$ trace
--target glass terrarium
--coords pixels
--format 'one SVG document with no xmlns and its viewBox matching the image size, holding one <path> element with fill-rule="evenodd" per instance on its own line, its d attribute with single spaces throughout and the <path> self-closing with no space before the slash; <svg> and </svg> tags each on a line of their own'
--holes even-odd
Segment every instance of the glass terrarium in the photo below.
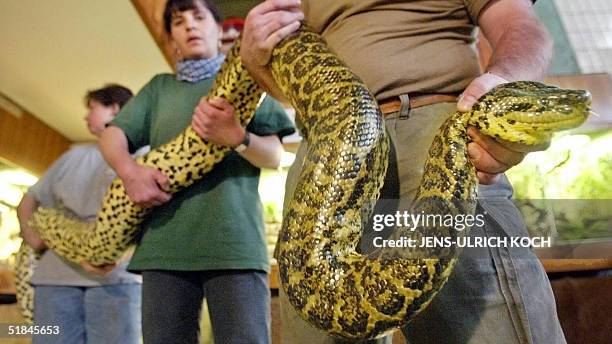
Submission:
<svg viewBox="0 0 612 344">
<path fill-rule="evenodd" d="M 552 238 L 555 245 L 581 243 L 595 241 L 612 241 L 612 131 L 608 130 L 583 134 L 570 134 L 556 137 L 548 150 L 529 154 L 521 164 L 506 173 L 514 186 L 514 198 L 525 219 L 529 231 L 532 236 L 547 236 Z"/>
</svg>

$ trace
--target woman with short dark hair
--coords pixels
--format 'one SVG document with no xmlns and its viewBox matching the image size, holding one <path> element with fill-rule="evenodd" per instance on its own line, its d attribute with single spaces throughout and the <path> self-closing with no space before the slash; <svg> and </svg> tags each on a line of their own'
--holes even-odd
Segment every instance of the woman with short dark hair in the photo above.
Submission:
<svg viewBox="0 0 612 344">
<path fill-rule="evenodd" d="M 247 128 L 242 127 L 235 116 L 233 107 L 223 99 L 203 99 L 210 88 L 224 58 L 219 49 L 222 29 L 219 14 L 210 2 L 202 0 L 170 0 L 167 4 L 164 17 L 164 25 L 179 58 L 175 74 L 161 74 L 154 77 L 121 112 L 102 135 L 101 144 L 104 155 L 122 180 L 129 197 L 137 204 L 147 207 L 157 206 L 143 226 L 145 231 L 128 269 L 142 273 L 143 279 L 143 335 L 145 344 L 160 343 L 198 344 L 199 318 L 204 297 L 207 301 L 215 343 L 270 343 L 270 295 L 267 273 L 270 267 L 267 254 L 261 205 L 258 193 L 258 182 L 261 167 L 275 168 L 279 165 L 282 148 L 280 138 L 293 132 L 293 127 L 279 103 L 270 98 L 265 98 Z M 233 152 L 201 179 L 186 189 L 171 196 L 165 192 L 167 177 L 158 170 L 134 164 L 128 157 L 128 151 L 149 143 L 153 148 L 169 141 L 190 125 L 204 140 L 234 148 Z"/>
</svg>

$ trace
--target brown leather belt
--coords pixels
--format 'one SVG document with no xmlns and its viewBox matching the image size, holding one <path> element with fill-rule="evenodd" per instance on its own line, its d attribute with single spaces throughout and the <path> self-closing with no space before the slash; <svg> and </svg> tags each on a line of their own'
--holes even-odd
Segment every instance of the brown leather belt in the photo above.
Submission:
<svg viewBox="0 0 612 344">
<path fill-rule="evenodd" d="M 409 95 L 409 101 L 410 109 L 412 109 L 428 105 L 444 102 L 456 102 L 458 95 L 454 94 L 420 94 L 416 95 Z M 379 106 L 383 114 L 386 115 L 399 111 L 401 107 L 401 102 L 398 96 L 385 99 L 379 102 Z"/>
</svg>

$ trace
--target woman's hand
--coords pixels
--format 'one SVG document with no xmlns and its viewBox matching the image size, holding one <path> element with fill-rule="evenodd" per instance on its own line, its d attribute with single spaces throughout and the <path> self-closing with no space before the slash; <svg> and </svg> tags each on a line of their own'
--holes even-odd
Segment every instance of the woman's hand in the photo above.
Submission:
<svg viewBox="0 0 612 344">
<path fill-rule="evenodd" d="M 223 98 L 218 98 L 212 99 L 202 98 L 198 105 L 195 109 L 192 121 L 192 126 L 194 130 L 200 137 L 213 143 L 230 147 L 235 148 L 244 140 L 246 132 L 236 117 L 232 105 Z"/>
<path fill-rule="evenodd" d="M 87 272 L 91 274 L 101 276 L 105 276 L 112 272 L 113 269 L 117 267 L 117 263 L 110 264 L 101 266 L 95 266 L 90 263 L 91 262 L 85 261 L 81 261 L 80 266 Z"/>
<path fill-rule="evenodd" d="M 171 200 L 171 195 L 166 192 L 169 188 L 169 181 L 167 177 L 157 169 L 137 164 L 134 162 L 116 172 L 123 182 L 124 186 L 129 197 L 133 202 L 140 206 L 147 208 L 158 206 Z"/>
</svg>

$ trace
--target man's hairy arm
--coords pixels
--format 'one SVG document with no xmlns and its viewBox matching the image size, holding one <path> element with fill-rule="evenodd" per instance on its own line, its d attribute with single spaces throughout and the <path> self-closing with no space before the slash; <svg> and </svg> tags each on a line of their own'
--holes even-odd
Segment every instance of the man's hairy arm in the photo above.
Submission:
<svg viewBox="0 0 612 344">
<path fill-rule="evenodd" d="M 520 80 L 539 80 L 544 77 L 552 56 L 552 42 L 546 30 L 537 18 L 529 0 L 492 0 L 483 9 L 478 18 L 480 29 L 492 46 L 492 54 L 486 73 L 473 80 L 464 92 L 458 103 L 458 109 L 462 111 L 469 111 L 477 99 L 496 86 L 502 83 Z M 467 146 L 471 159 L 477 170 L 479 181 L 484 184 L 490 184 L 495 183 L 501 174 L 513 166 L 521 162 L 528 151 L 541 150 L 544 146 L 535 147 L 510 145 L 498 142 L 481 134 L 472 127 L 468 132 L 473 141 Z"/>
<path fill-rule="evenodd" d="M 493 50 L 487 71 L 500 76 L 509 81 L 524 80 L 541 80 L 545 75 L 552 57 L 552 51 L 553 45 L 548 33 L 537 17 L 530 0 L 494 0 L 485 6 L 479 17 L 479 25 L 484 35 L 489 41 Z"/>
</svg>

